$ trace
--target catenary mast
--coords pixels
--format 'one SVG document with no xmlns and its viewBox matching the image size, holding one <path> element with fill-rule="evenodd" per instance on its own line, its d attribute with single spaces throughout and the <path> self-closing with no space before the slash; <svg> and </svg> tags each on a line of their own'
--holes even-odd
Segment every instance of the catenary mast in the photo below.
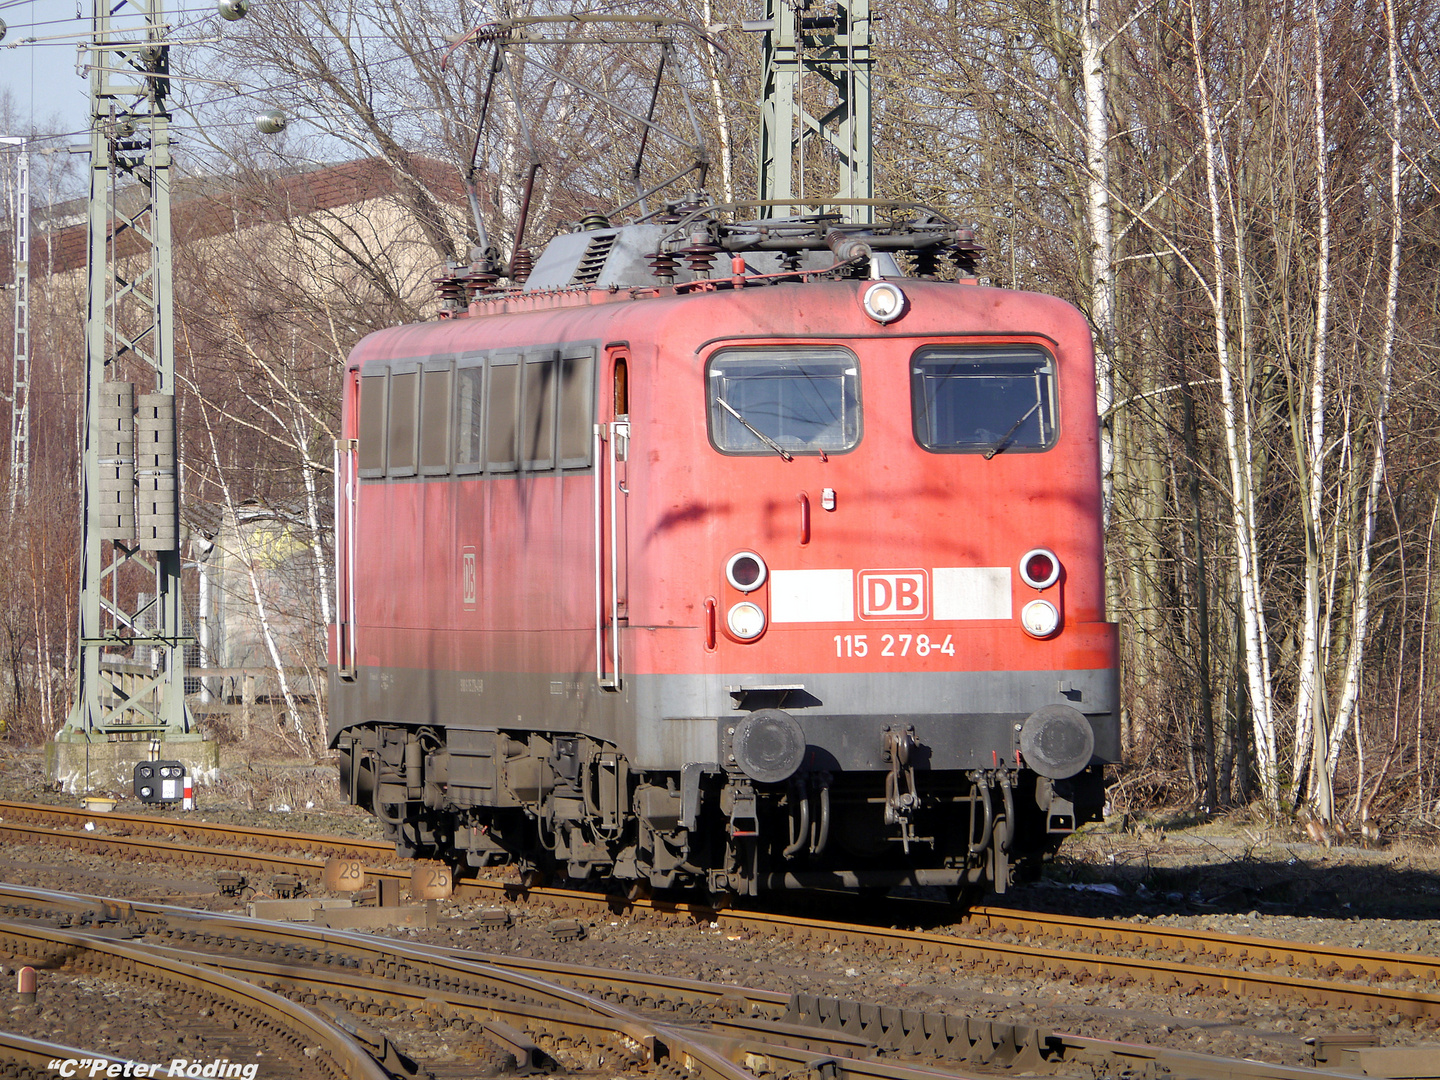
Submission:
<svg viewBox="0 0 1440 1080">
<path fill-rule="evenodd" d="M 797 200 L 874 198 L 872 163 L 870 0 L 837 0 L 830 6 L 811 0 L 766 0 L 765 19 L 743 24 L 746 30 L 762 32 L 763 79 L 759 171 L 761 200 Z M 838 182 L 835 192 L 809 190 L 815 179 L 805 169 L 806 141 L 817 137 L 833 151 L 838 163 Z M 807 76 L 829 87 L 836 100 L 832 107 L 817 117 L 809 110 L 815 101 L 829 97 L 818 87 L 807 91 Z M 865 206 L 843 207 L 847 221 L 871 222 L 872 208 Z M 795 209 L 781 204 L 765 211 L 768 216 L 788 217 Z"/>
<path fill-rule="evenodd" d="M 185 646 L 181 584 L 170 217 L 169 50 L 161 0 L 95 0 L 90 68 L 91 102 L 88 305 L 86 327 L 86 383 L 81 511 L 82 539 L 79 628 L 79 677 L 71 713 L 56 742 L 145 742 L 193 735 L 185 700 Z"/>
<path fill-rule="evenodd" d="M 30 396 L 29 301 L 30 201 L 30 165 L 28 139 L 21 137 L 5 137 L 0 142 L 17 146 L 16 175 L 13 206 L 15 227 L 14 244 L 15 261 L 13 285 L 15 293 L 14 318 L 14 348 L 10 477 L 10 510 L 13 515 L 19 505 L 28 500 L 30 455 Z"/>
</svg>

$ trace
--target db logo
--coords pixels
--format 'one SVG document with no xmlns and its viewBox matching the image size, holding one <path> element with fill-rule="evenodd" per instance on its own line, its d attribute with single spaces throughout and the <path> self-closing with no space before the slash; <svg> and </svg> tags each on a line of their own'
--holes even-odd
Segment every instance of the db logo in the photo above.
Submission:
<svg viewBox="0 0 1440 1080">
<path fill-rule="evenodd" d="M 462 596 L 464 607 L 475 607 L 477 600 L 477 569 L 476 552 L 473 547 L 467 547 L 462 550 L 462 566 L 461 570 Z"/>
<path fill-rule="evenodd" d="M 858 574 L 861 618 L 880 619 L 924 619 L 928 612 L 928 573 L 922 569 L 905 569 L 901 570 L 866 570 Z"/>
</svg>

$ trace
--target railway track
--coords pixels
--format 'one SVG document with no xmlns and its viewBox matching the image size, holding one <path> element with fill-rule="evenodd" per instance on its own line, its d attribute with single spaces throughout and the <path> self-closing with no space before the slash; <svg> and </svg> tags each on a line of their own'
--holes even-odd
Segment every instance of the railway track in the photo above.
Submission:
<svg viewBox="0 0 1440 1080">
<path fill-rule="evenodd" d="M 112 1064 L 119 1065 L 122 1071 L 127 1064 L 133 1065 L 130 1059 L 109 1054 L 22 1036 L 0 1030 L 0 1076 L 7 1080 L 55 1080 L 64 1066 L 73 1063 L 73 1069 L 65 1070 L 72 1075 L 84 1075 L 95 1062 L 101 1062 L 106 1070 Z M 168 1078 L 171 1074 L 169 1067 L 165 1066 L 149 1075 Z M 88 1063 L 84 1071 L 79 1070 L 81 1060 Z"/>
<path fill-rule="evenodd" d="M 337 1080 L 390 1080 L 391 1075 L 353 1034 L 319 1018 L 280 995 L 224 973 L 123 941 L 100 932 L 105 923 L 99 919 L 79 928 L 68 929 L 27 920 L 0 919 L 0 953 L 45 972 L 64 967 L 69 973 L 82 972 L 111 983 L 138 984 L 162 991 L 170 1002 L 186 1009 L 200 1004 L 209 1016 L 225 1019 L 233 1029 L 253 1032 L 273 1054 L 272 1072 L 282 1078 Z M 0 1049 L 8 1059 L 38 1070 L 37 1047 L 18 1044 Z M 158 1066 L 147 1075 L 169 1075 L 176 1056 L 158 1046 L 144 1064 Z M 89 1058 L 92 1069 L 96 1055 L 60 1048 L 45 1064 L 50 1076 L 60 1074 L 48 1064 L 70 1058 Z M 124 1063 L 125 1059 L 102 1053 L 101 1057 Z"/>
<path fill-rule="evenodd" d="M 584 1060 L 568 1064 L 592 1067 L 627 1055 L 632 1065 L 659 1064 L 671 1057 L 698 1080 L 749 1080 L 749 1075 L 709 1047 L 628 1010 L 545 980 L 479 963 L 418 964 L 405 945 L 362 935 L 324 934 L 260 920 L 209 917 L 206 913 L 6 886 L 0 892 L 0 952 L 38 967 L 74 967 L 159 987 L 186 1000 L 203 998 L 219 1009 L 254 1017 L 275 1037 L 291 1041 L 310 1062 L 298 1075 L 366 1080 L 421 1076 L 424 1070 L 378 1027 L 389 1020 L 457 1029 L 510 1052 L 530 1067 L 584 1049 Z M 552 1050 L 543 1052 L 522 1030 L 543 1039 Z"/>
<path fill-rule="evenodd" d="M 227 846 L 249 850 L 279 853 L 296 852 L 311 856 L 361 858 L 378 865 L 396 861 L 393 844 L 266 829 L 232 826 L 184 818 L 116 813 L 99 814 L 87 810 L 0 800 L 0 822 L 12 825 L 29 824 L 54 829 L 83 830 L 86 823 L 102 822 L 107 830 L 135 837 L 163 837 L 169 840 L 179 839 L 203 847 Z"/>
<path fill-rule="evenodd" d="M 792 914 L 712 909 L 654 899 L 622 901 L 632 915 L 673 921 L 717 923 L 721 928 L 882 955 L 927 958 L 1013 976 L 1036 975 L 1122 987 L 1139 982 L 1161 991 L 1273 998 L 1321 1008 L 1334 1008 L 1440 1021 L 1440 958 L 1304 944 L 1178 928 L 1158 928 L 1108 920 L 1082 919 L 985 907 L 973 909 L 963 925 L 936 932 L 798 918 Z M 311 879 L 320 876 L 327 857 L 369 858 L 378 852 L 388 857 L 390 865 L 366 865 L 368 877 L 409 881 L 414 862 L 396 863 L 388 845 L 189 822 L 181 822 L 191 843 L 174 843 L 173 820 L 123 815 L 104 815 L 102 831 L 83 832 L 83 824 L 101 818 L 66 809 L 0 802 L 0 833 L 18 841 L 60 843 L 100 853 L 115 852 L 182 863 L 249 867 Z M 490 903 L 526 899 L 582 916 L 613 913 L 620 900 L 591 892 L 549 888 L 522 889 L 512 882 L 461 881 L 456 897 Z M 312 852 L 326 857 L 278 854 L 278 850 Z M 246 844 L 246 850 L 211 845 L 221 843 Z"/>
<path fill-rule="evenodd" d="M 94 934 L 97 949 L 144 953 L 152 964 L 183 964 L 327 1011 L 342 1027 L 391 1022 L 405 1032 L 424 1025 L 471 1033 L 510 1050 L 524 1066 L 597 1064 L 712 1080 L 802 1078 L 806 1080 L 966 1080 L 999 1075 L 1192 1077 L 1314 1080 L 1315 1070 L 1098 1040 L 946 1014 L 891 1009 L 838 999 L 786 994 L 562 964 L 483 956 L 431 945 L 151 904 L 135 904 L 4 885 L 0 890 L 0 940 L 10 949 L 26 930 L 31 941 L 50 935 L 70 944 Z M 403 1076 L 404 1053 L 392 1052 L 390 1075 Z M 391 1045 L 373 1032 L 361 1041 L 373 1047 Z"/>
</svg>

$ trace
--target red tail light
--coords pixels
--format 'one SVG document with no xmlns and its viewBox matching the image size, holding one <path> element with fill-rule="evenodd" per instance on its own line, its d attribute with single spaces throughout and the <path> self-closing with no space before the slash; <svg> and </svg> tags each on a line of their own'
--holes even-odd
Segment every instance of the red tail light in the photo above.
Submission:
<svg viewBox="0 0 1440 1080">
<path fill-rule="evenodd" d="M 1060 571 L 1060 564 L 1053 552 L 1042 548 L 1029 550 L 1021 559 L 1019 565 L 1020 575 L 1026 584 L 1038 590 L 1047 588 L 1057 582 Z"/>
<path fill-rule="evenodd" d="M 742 593 L 749 593 L 758 589 L 764 584 L 767 574 L 767 567 L 759 555 L 749 551 L 741 551 L 731 556 L 725 566 L 725 576 L 730 585 Z"/>
</svg>

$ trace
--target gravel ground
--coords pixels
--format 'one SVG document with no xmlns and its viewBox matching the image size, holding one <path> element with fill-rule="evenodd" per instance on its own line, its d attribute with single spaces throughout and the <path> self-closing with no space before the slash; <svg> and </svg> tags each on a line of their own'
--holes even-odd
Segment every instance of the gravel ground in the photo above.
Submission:
<svg viewBox="0 0 1440 1080">
<path fill-rule="evenodd" d="M 109 1054 L 143 1064 L 169 1066 L 177 1059 L 208 1065 L 217 1061 L 256 1066 L 252 1075 L 274 1080 L 305 1077 L 314 1072 L 302 1054 L 257 1032 L 238 1027 L 234 1020 L 216 1014 L 209 1006 L 180 1004 L 164 992 L 70 972 L 40 971 L 41 987 L 34 1003 L 16 1004 L 12 984 L 0 999 L 0 1025 L 10 1032 L 55 1044 Z"/>
<path fill-rule="evenodd" d="M 1287 1064 L 1308 1062 L 1305 1038 L 1330 1033 L 1368 1034 L 1380 1045 L 1412 1045 L 1440 1041 L 1432 1022 L 1275 1004 L 1268 1000 L 1154 993 L 1149 988 L 977 973 L 953 964 L 880 958 L 851 949 L 790 944 L 711 926 L 666 927 L 645 919 L 593 918 L 582 941 L 556 943 L 545 928 L 559 913 L 539 907 L 513 907 L 511 927 L 501 932 L 480 930 L 478 907 L 446 904 L 444 926 L 416 937 L 491 952 L 680 975 L 759 988 L 832 995 L 903 1007 L 945 1011 L 1091 1036 L 1152 1043 Z M 1440 849 L 1410 841 L 1372 848 L 1304 844 L 1275 829 L 1232 819 L 1181 829 L 1092 827 L 1069 840 L 1043 881 L 989 901 L 997 905 L 1403 953 L 1440 953 Z M 200 795 L 199 816 L 211 820 L 366 838 L 378 834 L 371 819 L 341 805 L 323 770 L 294 770 L 280 764 L 248 766 Z M 221 908 L 234 904 L 214 895 L 213 878 L 194 872 L 121 864 L 58 849 L 13 845 L 0 853 L 0 878 L 43 886 L 107 892 Z M 24 759 L 3 768 L 2 797 L 74 804 L 74 797 L 41 793 Z M 808 905 L 816 915 L 833 914 L 823 901 Z M 136 803 L 127 800 L 118 809 L 135 813 Z"/>
</svg>

